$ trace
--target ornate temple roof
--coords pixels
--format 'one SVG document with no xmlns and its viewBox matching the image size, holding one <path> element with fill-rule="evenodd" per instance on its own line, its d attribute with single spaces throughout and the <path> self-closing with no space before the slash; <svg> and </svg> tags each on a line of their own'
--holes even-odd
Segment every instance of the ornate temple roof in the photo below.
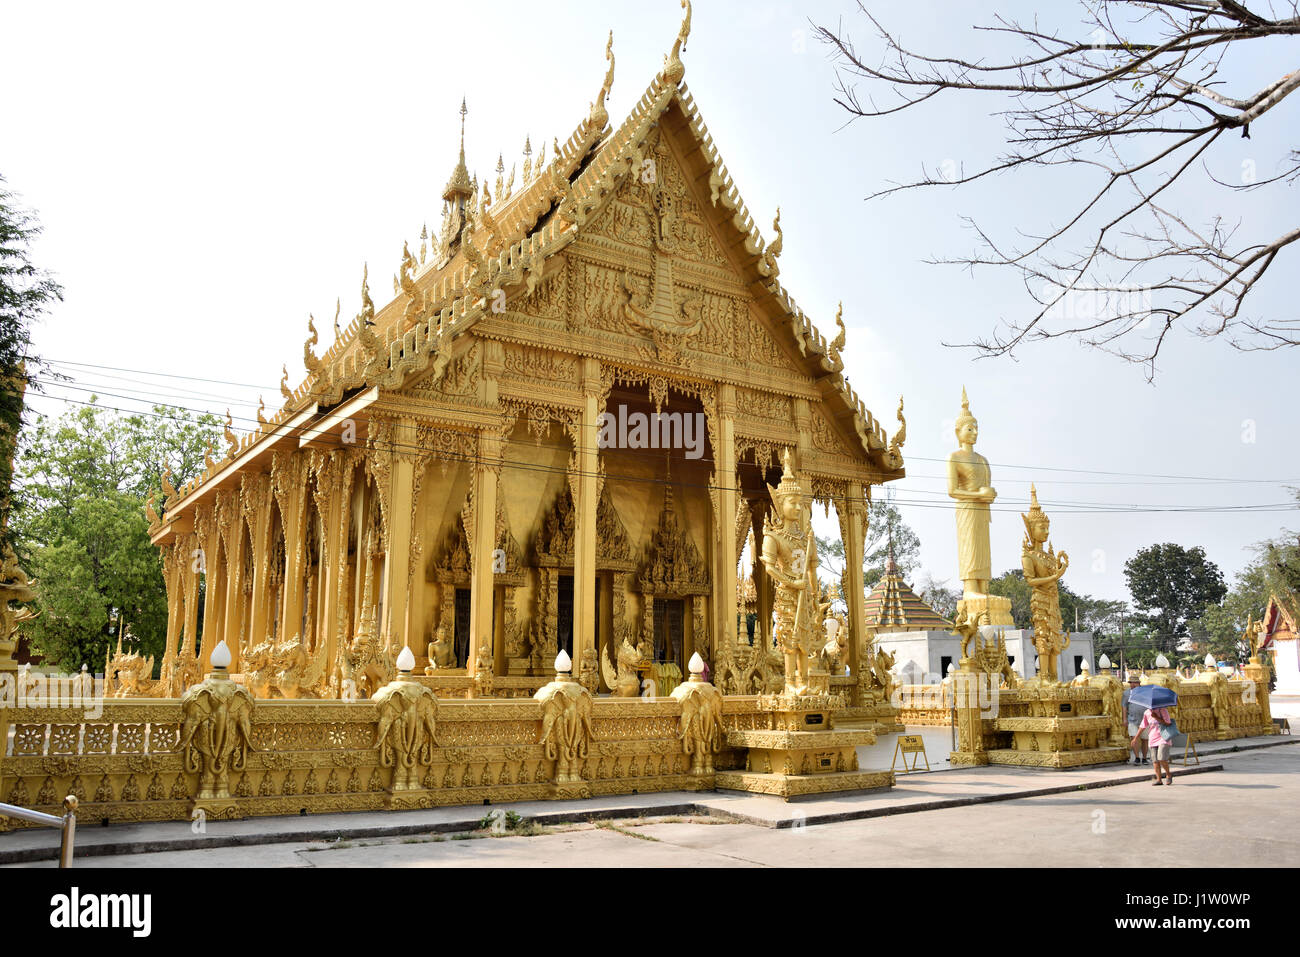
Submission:
<svg viewBox="0 0 1300 957">
<path fill-rule="evenodd" d="M 865 611 L 867 627 L 875 632 L 893 632 L 935 630 L 950 631 L 953 624 L 942 617 L 917 596 L 903 579 L 891 553 L 887 562 L 885 574 L 866 598 Z"/>
<path fill-rule="evenodd" d="M 463 117 L 461 152 L 444 192 L 443 228 L 415 253 L 404 244 L 390 302 L 376 309 L 365 270 L 361 288 L 361 311 L 342 329 L 326 352 L 317 356 L 318 331 L 311 321 L 302 356 L 308 375 L 295 390 L 282 383 L 283 406 L 269 417 L 259 410 L 257 429 L 241 437 L 227 428 L 225 454 L 210 457 L 206 471 L 165 499 L 166 519 L 150 516 L 156 542 L 172 517 L 282 443 L 306 444 L 301 435 L 319 435 L 366 397 L 402 389 L 418 376 L 441 376 L 452 361 L 456 343 L 481 321 L 493 318 L 492 293 L 499 290 L 510 297 L 531 295 L 544 278 L 549 260 L 568 247 L 604 211 L 624 183 L 641 168 L 652 129 L 670 128 L 692 165 L 691 178 L 701 186 L 727 256 L 752 295 L 754 306 L 770 323 L 846 438 L 881 481 L 903 476 L 902 428 L 891 439 L 843 376 L 844 325 L 837 314 L 838 335 L 828 342 L 780 283 L 778 258 L 784 245 L 777 211 L 772 242 L 764 240 L 723 162 L 686 84 L 681 54 L 690 31 L 690 5 L 684 2 L 685 18 L 664 64 L 623 122 L 611 128 L 605 104 L 615 76 L 612 34 L 606 49 L 607 70 L 594 102 L 566 140 L 555 140 L 549 157 L 544 145 L 534 162 L 530 143 L 525 149 L 522 184 L 515 189 L 513 169 L 507 182 L 499 166 L 494 191 L 485 178 L 480 191 L 464 164 Z"/>
<path fill-rule="evenodd" d="M 1300 637 L 1300 629 L 1297 629 L 1295 618 L 1287 602 L 1275 594 L 1270 596 L 1263 619 L 1267 636 L 1272 640 L 1288 640 Z"/>
</svg>

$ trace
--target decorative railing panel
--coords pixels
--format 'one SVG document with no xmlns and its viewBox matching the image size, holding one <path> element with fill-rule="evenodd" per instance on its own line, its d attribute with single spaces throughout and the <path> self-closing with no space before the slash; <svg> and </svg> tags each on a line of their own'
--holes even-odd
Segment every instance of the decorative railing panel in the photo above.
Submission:
<svg viewBox="0 0 1300 957">
<path fill-rule="evenodd" d="M 100 717 L 88 720 L 78 708 L 32 708 L 0 710 L 0 800 L 43 811 L 56 812 L 65 794 L 77 795 L 83 819 L 127 822 L 189 819 L 197 814 L 225 818 L 503 802 L 665 790 L 713 788 L 712 772 L 693 775 L 682 732 L 682 704 L 673 698 L 594 699 L 588 740 L 582 743 L 574 781 L 558 786 L 556 758 L 543 741 L 543 704 L 536 699 L 437 699 L 433 747 L 415 756 L 407 772 L 380 747 L 380 705 L 375 701 L 255 701 L 250 714 L 246 754 L 230 762 L 224 790 L 200 799 L 204 761 L 193 744 L 185 744 L 186 714 L 181 700 L 105 700 Z M 723 731 L 767 729 L 771 716 L 758 710 L 755 697 L 726 697 L 723 706 Z M 720 744 L 716 767 L 743 766 L 744 755 Z"/>
</svg>

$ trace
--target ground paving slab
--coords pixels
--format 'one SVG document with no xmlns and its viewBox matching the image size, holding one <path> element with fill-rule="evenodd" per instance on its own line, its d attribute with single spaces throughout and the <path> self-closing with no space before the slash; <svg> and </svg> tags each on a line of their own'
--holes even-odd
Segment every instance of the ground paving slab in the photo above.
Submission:
<svg viewBox="0 0 1300 957">
<path fill-rule="evenodd" d="M 933 757 L 930 770 L 897 775 L 897 787 L 888 791 L 813 798 L 797 802 L 738 792 L 672 792 L 604 797 L 578 801 L 524 802 L 495 806 L 546 827 L 575 822 L 692 816 L 771 829 L 786 829 L 963 807 L 1148 782 L 1153 778 L 1149 766 L 1117 765 L 1056 771 L 1010 767 L 937 767 Z M 121 855 L 147 855 L 153 859 L 196 850 L 301 844 L 454 834 L 474 830 L 492 807 L 464 806 L 415 810 L 257 818 L 236 821 L 208 821 L 199 834 L 189 821 L 97 827 L 85 820 L 77 827 L 76 858 L 89 866 L 97 858 Z M 48 861 L 57 855 L 58 833 L 49 829 L 25 829 L 0 835 L 0 866 Z M 1201 765 L 1173 766 L 1175 777 L 1223 771 L 1223 756 L 1300 742 L 1284 736 L 1211 743 L 1200 747 Z M 274 853 L 264 847 L 254 865 L 273 866 Z M 876 762 L 886 751 L 878 746 L 869 750 Z"/>
</svg>

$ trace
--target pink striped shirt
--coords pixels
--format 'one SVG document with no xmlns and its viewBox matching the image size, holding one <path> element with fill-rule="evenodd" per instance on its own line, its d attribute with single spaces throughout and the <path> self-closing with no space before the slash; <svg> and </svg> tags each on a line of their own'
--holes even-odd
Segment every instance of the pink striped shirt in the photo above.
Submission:
<svg viewBox="0 0 1300 957">
<path fill-rule="evenodd" d="M 1166 708 L 1147 709 L 1139 726 L 1139 734 L 1143 729 L 1150 728 L 1148 742 L 1152 747 L 1172 741 L 1172 737 L 1166 732 L 1166 727 L 1172 720 Z"/>
</svg>

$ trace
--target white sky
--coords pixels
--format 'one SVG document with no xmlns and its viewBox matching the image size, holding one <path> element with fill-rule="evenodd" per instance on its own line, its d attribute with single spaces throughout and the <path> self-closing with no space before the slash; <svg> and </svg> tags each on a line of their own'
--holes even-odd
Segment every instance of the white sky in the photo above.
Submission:
<svg viewBox="0 0 1300 957">
<path fill-rule="evenodd" d="M 535 147 L 570 133 L 603 80 L 605 33 L 614 29 L 617 73 L 608 111 L 616 125 L 645 89 L 678 31 L 677 3 L 498 3 L 446 4 L 0 4 L 0 29 L 9 88 L 0 170 L 46 227 L 33 254 L 66 287 L 66 298 L 36 333 L 36 351 L 49 359 L 177 374 L 256 386 L 172 381 L 143 387 L 140 375 L 80 368 L 75 377 L 114 405 L 113 388 L 158 390 L 160 400 L 251 418 L 259 390 L 275 408 L 282 361 L 297 385 L 309 311 L 328 345 L 335 298 L 342 296 L 344 322 L 357 311 L 361 264 L 368 260 L 376 303 L 387 302 L 403 242 L 440 222 L 440 194 L 455 160 L 461 95 L 468 97 L 467 147 L 472 171 L 487 177 L 504 151 L 508 170 L 529 134 Z M 981 360 L 941 344 L 985 335 L 999 318 L 1023 317 L 1033 304 L 1010 273 L 975 274 L 922 261 L 973 249 L 959 217 L 974 214 L 1004 236 L 1049 222 L 1054 181 L 1003 177 L 977 189 L 918 191 L 866 204 L 867 193 L 949 159 L 970 171 L 1002 151 L 1001 102 L 940 97 L 920 111 L 844 127 L 826 51 L 811 38 L 808 19 L 851 24 L 860 48 L 872 47 L 854 3 L 729 3 L 701 0 L 685 56 L 687 83 L 746 202 L 764 228 L 780 204 L 785 241 L 781 279 L 804 310 L 833 335 L 835 302 L 845 302 L 847 376 L 877 416 L 891 427 L 899 393 L 907 396 L 907 475 L 894 492 L 922 542 L 923 567 L 938 578 L 956 578 L 955 531 L 942 476 L 965 383 L 1000 495 L 992 536 L 995 572 L 1018 565 L 1022 525 L 1011 508 L 1026 503 L 1031 478 L 1053 520 L 1053 543 L 1074 557 L 1067 583 L 1080 592 L 1126 599 L 1122 565 L 1139 547 L 1164 541 L 1203 546 L 1229 577 L 1250 558 L 1246 545 L 1300 523 L 1293 512 L 1080 514 L 1063 503 L 1154 507 L 1291 502 L 1285 483 L 1300 484 L 1300 445 L 1293 417 L 1297 352 L 1239 353 L 1224 343 L 1181 334 L 1167 344 L 1154 386 L 1140 368 L 1064 340 L 1024 348 L 1012 359 Z M 882 6 L 885 21 L 926 52 L 951 53 L 969 43 L 975 8 L 961 3 Z M 1246 198 L 1208 190 L 1185 194 L 1183 212 L 1202 220 L 1217 211 L 1242 216 L 1268 238 L 1295 224 L 1296 188 L 1284 185 Z M 1298 123 L 1294 96 L 1243 139 L 1225 142 L 1210 164 L 1229 178 L 1245 158 L 1271 176 Z M 1257 315 L 1294 319 L 1295 254 L 1280 260 L 1252 304 Z M 1294 65 L 1267 47 L 1254 53 L 1241 86 L 1252 91 Z M 65 407 L 52 398 L 36 398 L 45 412 Z M 53 388 L 50 394 L 85 399 L 87 393 Z"/>
</svg>

